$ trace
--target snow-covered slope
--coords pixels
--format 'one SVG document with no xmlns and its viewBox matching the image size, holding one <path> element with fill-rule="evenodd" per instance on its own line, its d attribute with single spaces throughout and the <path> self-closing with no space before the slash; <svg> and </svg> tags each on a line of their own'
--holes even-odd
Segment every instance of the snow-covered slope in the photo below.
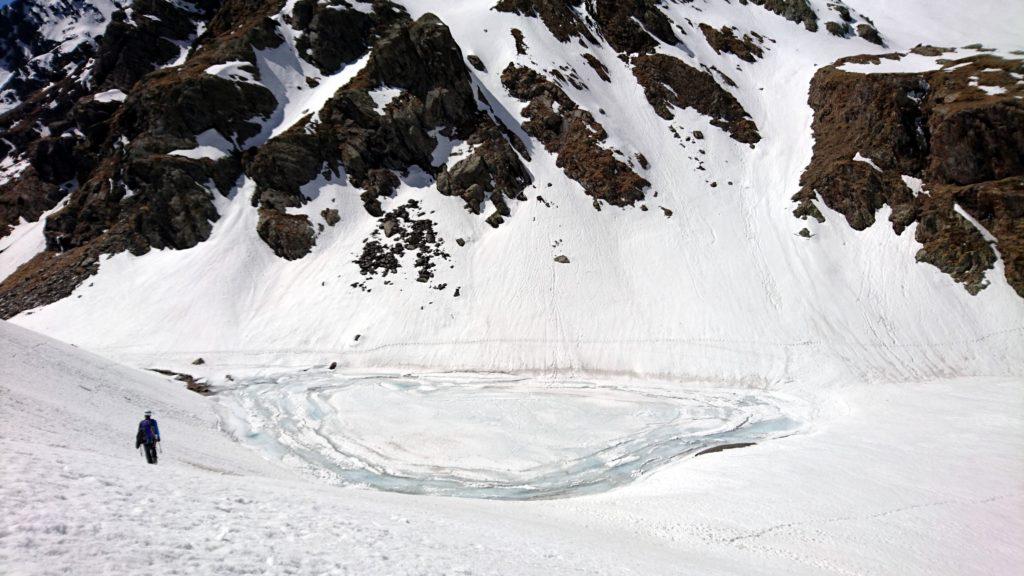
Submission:
<svg viewBox="0 0 1024 576">
<path fill-rule="evenodd" d="M 599 495 L 560 500 L 508 502 L 400 495 L 328 486 L 259 458 L 217 430 L 213 400 L 185 391 L 181 384 L 127 368 L 5 322 L 0 322 L 0 570 L 11 575 L 128 573 L 399 574 L 805 574 L 1006 575 L 1022 563 L 1024 465 L 1019 458 L 1024 442 L 1018 416 L 1024 407 L 1019 382 L 996 379 L 951 380 L 904 386 L 866 386 L 809 395 L 817 405 L 814 427 L 806 433 L 741 449 L 681 460 L 624 487 Z M 149 466 L 133 448 L 135 423 L 144 409 L 154 409 L 165 442 L 159 466 Z"/>
<path fill-rule="evenodd" d="M 14 322 L 138 365 L 173 356 L 181 367 L 197 356 L 225 369 L 249 362 L 303 365 L 335 361 L 352 368 L 394 367 L 608 373 L 751 382 L 841 378 L 903 380 L 972 374 L 1019 374 L 1024 362 L 1024 302 L 1006 282 L 1001 260 L 984 276 L 990 286 L 973 296 L 937 268 L 916 262 L 915 224 L 899 237 L 892 233 L 883 207 L 874 225 L 860 233 L 822 203 L 823 223 L 794 219 L 792 199 L 813 146 L 807 88 L 816 69 L 845 55 L 908 50 L 921 41 L 951 47 L 980 41 L 1006 55 L 1019 45 L 1024 12 L 997 2 L 931 4 L 851 1 L 847 5 L 873 18 L 888 45 L 884 49 L 859 39 L 812 32 L 756 6 L 710 0 L 664 4 L 663 12 L 685 32 L 681 43 L 657 48 L 684 61 L 725 71 L 738 85 L 730 89 L 757 124 L 762 139 L 753 149 L 736 141 L 692 108 L 677 110 L 671 123 L 656 115 L 626 63 L 605 43 L 578 50 L 555 39 L 540 19 L 492 10 L 492 2 L 402 2 L 413 18 L 436 11 L 466 55 L 478 55 L 486 70 L 472 76 L 496 117 L 507 117 L 532 154 L 526 165 L 534 181 L 497 230 L 464 208 L 463 199 L 438 195 L 433 179 L 413 169 L 391 197 L 382 198 L 384 212 L 415 199 L 430 216 L 451 260 L 440 261 L 429 283 L 417 283 L 411 250 L 396 276 L 366 278 L 354 262 L 380 220 L 363 210 L 359 189 L 343 175 L 316 179 L 301 188 L 307 204 L 286 209 L 323 227 L 325 210 L 336 209 L 341 221 L 318 231 L 311 252 L 298 260 L 282 260 L 253 232 L 263 223 L 252 198 L 258 186 L 246 177 L 229 194 L 212 193 L 217 215 L 208 239 L 184 250 L 155 249 L 139 257 L 128 252 L 100 256 L 99 271 L 61 301 L 16 316 Z M 576 103 L 595 114 L 624 158 L 642 153 L 651 168 L 635 168 L 651 185 L 643 210 L 606 206 L 601 212 L 537 141 L 520 130 L 522 104 L 502 84 L 500 72 L 511 61 L 547 71 L 571 65 L 587 90 L 561 85 Z M 257 53 L 262 82 L 274 90 L 281 107 L 271 117 L 297 119 L 296 103 L 323 104 L 299 91 L 306 63 L 284 48 Z M 752 64 L 713 49 L 699 35 L 696 22 L 755 31 L 767 38 L 763 58 Z M 608 67 L 608 83 L 583 59 L 585 51 Z M 518 55 L 509 30 L 521 29 L 528 53 Z M 364 59 L 323 78 L 350 77 Z M 704 139 L 682 142 L 672 133 L 702 131 Z M 268 124 L 263 130 L 278 135 L 285 125 Z M 37 231 L 15 232 L 27 244 Z M 829 13 L 824 1 L 813 1 L 820 14 Z M 19 250 L 0 256 L 23 261 Z"/>
</svg>

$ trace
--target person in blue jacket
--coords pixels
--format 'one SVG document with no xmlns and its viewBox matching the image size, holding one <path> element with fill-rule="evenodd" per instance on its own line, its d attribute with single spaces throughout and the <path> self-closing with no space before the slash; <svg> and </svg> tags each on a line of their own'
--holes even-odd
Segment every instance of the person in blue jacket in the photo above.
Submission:
<svg viewBox="0 0 1024 576">
<path fill-rule="evenodd" d="M 156 446 L 160 441 L 160 435 L 157 421 L 151 417 L 152 413 L 147 410 L 144 414 L 144 418 L 139 424 L 136 440 L 136 449 L 143 445 L 148 464 L 157 464 L 157 450 Z"/>
</svg>

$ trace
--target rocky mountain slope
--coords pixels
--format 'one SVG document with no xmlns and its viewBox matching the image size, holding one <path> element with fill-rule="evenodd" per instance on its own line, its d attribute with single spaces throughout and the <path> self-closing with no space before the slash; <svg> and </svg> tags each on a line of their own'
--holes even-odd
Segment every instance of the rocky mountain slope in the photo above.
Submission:
<svg viewBox="0 0 1024 576">
<path fill-rule="evenodd" d="M 765 0 L 498 0 L 443 5 L 419 0 L 134 0 L 70 1 L 17 0 L 0 12 L 0 83 L 0 316 L 85 345 L 138 352 L 216 350 L 228 353 L 329 352 L 356 366 L 385 363 L 486 368 L 584 369 L 757 379 L 787 378 L 823 354 L 844 372 L 910 376 L 983 365 L 980 354 L 1019 355 L 1024 309 L 1024 67 L 1013 30 L 1020 10 L 980 32 L 916 25 L 945 17 L 913 3 L 897 10 L 871 1 Z M 952 346 L 963 359 L 938 358 Z"/>
</svg>

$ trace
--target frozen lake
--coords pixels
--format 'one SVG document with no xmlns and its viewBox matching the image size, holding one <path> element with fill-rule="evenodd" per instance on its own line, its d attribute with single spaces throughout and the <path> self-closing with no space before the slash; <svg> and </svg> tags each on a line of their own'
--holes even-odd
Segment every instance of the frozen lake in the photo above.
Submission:
<svg viewBox="0 0 1024 576">
<path fill-rule="evenodd" d="M 681 387 L 536 379 L 506 375 L 456 374 L 373 376 L 341 375 L 323 369 L 240 380 L 217 395 L 224 429 L 263 454 L 336 484 L 361 485 L 396 492 L 498 499 L 529 499 L 563 497 L 603 491 L 632 481 L 666 463 L 722 445 L 756 442 L 791 434 L 800 428 L 802 408 L 789 399 L 761 390 Z"/>
</svg>

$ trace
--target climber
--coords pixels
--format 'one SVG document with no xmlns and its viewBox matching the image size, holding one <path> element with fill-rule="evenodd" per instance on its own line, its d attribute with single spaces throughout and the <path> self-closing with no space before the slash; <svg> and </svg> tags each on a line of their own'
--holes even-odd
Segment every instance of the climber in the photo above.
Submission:
<svg viewBox="0 0 1024 576">
<path fill-rule="evenodd" d="M 136 440 L 136 449 L 143 445 L 148 464 L 157 464 L 157 445 L 160 441 L 160 434 L 157 421 L 151 417 L 152 413 L 147 410 L 144 414 L 144 418 L 139 424 Z"/>
</svg>

